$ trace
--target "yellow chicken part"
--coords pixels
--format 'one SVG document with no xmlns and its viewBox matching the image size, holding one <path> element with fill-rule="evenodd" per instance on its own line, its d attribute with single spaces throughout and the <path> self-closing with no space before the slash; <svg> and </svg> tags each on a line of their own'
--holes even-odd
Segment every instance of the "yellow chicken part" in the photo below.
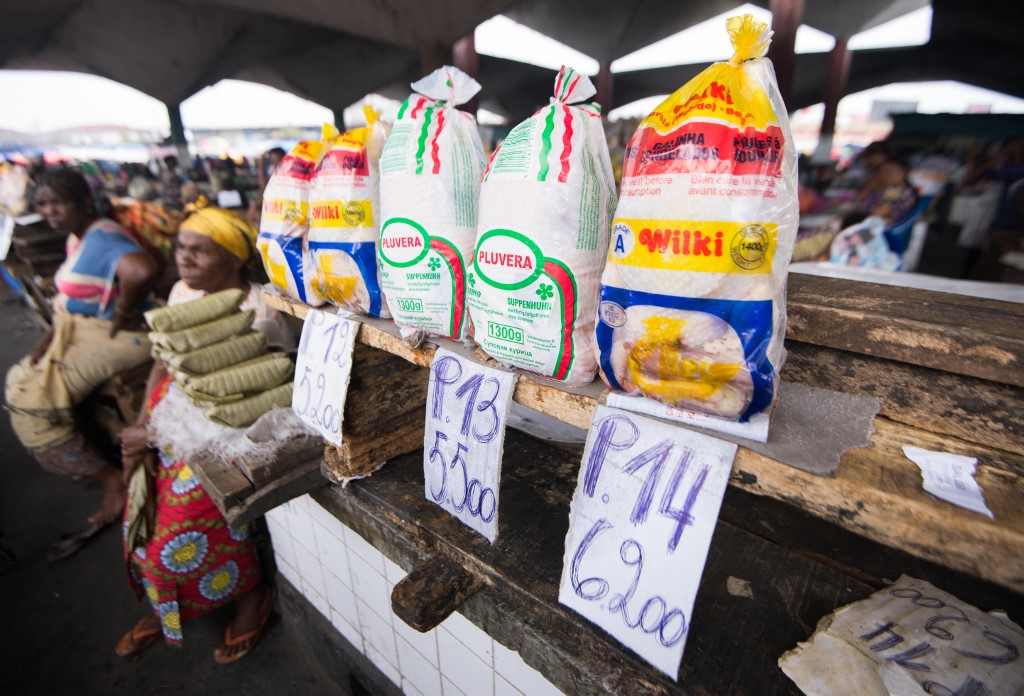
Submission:
<svg viewBox="0 0 1024 696">
<path fill-rule="evenodd" d="M 736 363 L 715 362 L 704 358 L 697 359 L 684 355 L 682 351 L 686 348 L 683 338 L 686 320 L 657 316 L 644 320 L 646 331 L 627 356 L 627 370 L 631 381 L 642 393 L 666 404 L 675 405 L 688 400 L 709 400 L 735 377 L 742 366 Z"/>
</svg>

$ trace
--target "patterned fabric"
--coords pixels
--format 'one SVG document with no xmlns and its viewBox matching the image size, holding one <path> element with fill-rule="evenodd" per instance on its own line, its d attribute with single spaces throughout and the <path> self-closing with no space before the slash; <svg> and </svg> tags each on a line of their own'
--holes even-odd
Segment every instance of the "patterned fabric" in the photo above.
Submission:
<svg viewBox="0 0 1024 696">
<path fill-rule="evenodd" d="M 125 546 L 125 555 L 131 584 L 138 597 L 145 595 L 158 615 L 166 642 L 173 646 L 180 646 L 183 639 L 182 623 L 231 602 L 257 586 L 261 580 L 262 571 L 249 537 L 248 529 L 231 530 L 220 512 L 186 463 L 168 450 L 158 452 L 160 466 L 155 480 L 156 498 L 155 530 L 147 545 L 132 552 Z M 151 411 L 165 396 L 173 383 L 169 377 L 153 391 L 148 407 Z"/>
<path fill-rule="evenodd" d="M 54 300 L 55 307 L 71 313 L 106 319 L 113 319 L 118 291 L 115 280 L 117 266 L 124 255 L 143 251 L 139 244 L 119 225 L 110 219 L 98 219 L 90 225 L 81 239 L 74 235 L 69 235 L 66 247 L 67 258 L 55 274 L 54 280 L 58 293 Z"/>
</svg>

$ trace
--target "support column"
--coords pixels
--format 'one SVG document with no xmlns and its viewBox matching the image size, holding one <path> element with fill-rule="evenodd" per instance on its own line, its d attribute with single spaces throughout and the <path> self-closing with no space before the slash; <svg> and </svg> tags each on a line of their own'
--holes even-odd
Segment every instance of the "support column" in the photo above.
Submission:
<svg viewBox="0 0 1024 696">
<path fill-rule="evenodd" d="M 595 97 L 597 101 L 601 106 L 602 114 L 607 121 L 607 114 L 613 109 L 613 100 L 614 96 L 613 91 L 614 77 L 610 67 L 610 61 L 602 61 L 596 79 L 595 86 L 597 91 Z"/>
<path fill-rule="evenodd" d="M 802 21 L 805 0 L 770 0 L 769 9 L 772 14 L 772 27 L 774 34 L 768 53 L 774 67 L 783 101 L 788 103 L 792 93 L 795 69 L 795 48 L 796 32 Z"/>
<path fill-rule="evenodd" d="M 453 65 L 475 79 L 479 82 L 479 56 L 475 48 L 475 37 L 473 32 L 456 41 L 452 49 Z M 475 116 L 479 107 L 479 93 L 460 108 Z"/>
<path fill-rule="evenodd" d="M 332 109 L 335 127 L 341 132 L 345 132 L 347 129 L 345 124 L 344 113 L 344 109 L 338 108 Z"/>
<path fill-rule="evenodd" d="M 451 47 L 439 43 L 423 44 L 419 47 L 420 59 L 420 67 L 421 75 L 426 75 L 443 66 L 452 63 L 452 54 Z"/>
<path fill-rule="evenodd" d="M 180 103 L 166 104 L 170 125 L 170 138 L 171 142 L 176 148 L 178 152 L 178 159 L 183 172 L 191 168 L 191 156 L 189 152 L 180 110 Z"/>
<path fill-rule="evenodd" d="M 852 54 L 848 47 L 849 37 L 837 37 L 835 45 L 829 56 L 824 89 L 824 111 L 818 145 L 812 157 L 813 163 L 828 163 L 831 159 L 831 152 L 834 136 L 838 104 L 844 93 L 849 72 Z"/>
</svg>

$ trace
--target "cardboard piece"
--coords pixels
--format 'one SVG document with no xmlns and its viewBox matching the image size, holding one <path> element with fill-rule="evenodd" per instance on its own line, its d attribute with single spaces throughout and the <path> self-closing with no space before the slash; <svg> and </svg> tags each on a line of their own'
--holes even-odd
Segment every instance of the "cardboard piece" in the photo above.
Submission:
<svg viewBox="0 0 1024 696">
<path fill-rule="evenodd" d="M 767 443 L 742 437 L 738 433 L 700 427 L 693 422 L 677 421 L 681 427 L 701 432 L 706 432 L 764 455 L 776 461 L 819 476 L 834 477 L 842 454 L 852 448 L 871 446 L 872 422 L 881 405 L 881 398 L 865 397 L 789 382 L 780 382 L 778 402 L 771 419 L 771 427 Z M 629 404 L 642 398 L 612 395 L 608 399 L 609 404 L 632 410 Z"/>
<path fill-rule="evenodd" d="M 1024 630 L 1003 615 L 987 614 L 924 581 L 904 576 L 894 584 L 861 601 L 846 606 L 823 618 L 811 638 L 780 657 L 779 665 L 804 693 L 837 696 L 866 696 L 946 694 L 1017 694 L 1024 690 L 1024 657 L 1020 655 L 1024 642 Z"/>
</svg>

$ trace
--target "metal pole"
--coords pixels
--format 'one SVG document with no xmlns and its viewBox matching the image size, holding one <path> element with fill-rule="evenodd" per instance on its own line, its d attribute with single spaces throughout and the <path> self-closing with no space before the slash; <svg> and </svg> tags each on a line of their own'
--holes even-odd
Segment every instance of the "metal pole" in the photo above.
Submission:
<svg viewBox="0 0 1024 696">
<path fill-rule="evenodd" d="M 831 159 L 831 149 L 833 143 L 838 104 L 844 93 L 849 72 L 852 54 L 848 47 L 848 37 L 837 37 L 835 46 L 831 52 L 829 58 L 824 89 L 824 111 L 818 145 L 812 158 L 814 163 L 828 163 Z"/>
<path fill-rule="evenodd" d="M 183 171 L 187 170 L 191 165 L 191 157 L 189 152 L 180 110 L 180 103 L 166 104 L 170 125 L 170 136 L 171 142 L 176 148 L 178 152 L 178 159 Z"/>
<path fill-rule="evenodd" d="M 768 54 L 774 66 L 783 102 L 788 102 L 791 96 L 795 70 L 795 48 L 796 32 L 802 21 L 805 0 L 770 0 L 769 9 L 772 14 L 772 27 L 774 34 Z"/>
<path fill-rule="evenodd" d="M 456 41 L 452 49 L 453 65 L 475 79 L 479 80 L 479 56 L 475 48 L 475 35 L 471 33 Z M 479 93 L 467 103 L 459 107 L 469 113 L 475 115 L 479 107 Z"/>
</svg>

